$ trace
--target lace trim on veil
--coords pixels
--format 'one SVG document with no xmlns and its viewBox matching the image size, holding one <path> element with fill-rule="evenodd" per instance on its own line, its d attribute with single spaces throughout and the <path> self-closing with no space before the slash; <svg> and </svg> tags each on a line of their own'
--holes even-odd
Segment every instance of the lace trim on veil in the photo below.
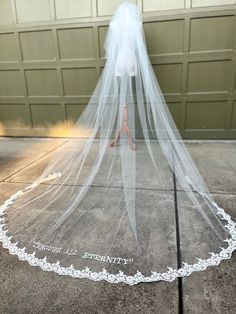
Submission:
<svg viewBox="0 0 236 314">
<path fill-rule="evenodd" d="M 36 250 L 31 254 L 25 252 L 25 247 L 22 248 L 18 247 L 18 242 L 15 243 L 11 242 L 12 236 L 8 235 L 8 229 L 4 231 L 4 216 L 6 211 L 15 201 L 19 197 L 26 191 L 33 188 L 43 182 L 48 181 L 61 176 L 60 172 L 55 172 L 48 175 L 46 178 L 32 184 L 10 196 L 0 208 L 0 240 L 4 248 L 8 249 L 11 255 L 17 255 L 19 259 L 28 261 L 31 266 L 38 266 L 45 271 L 52 271 L 60 275 L 68 275 L 75 278 L 85 278 L 97 281 L 105 280 L 111 283 L 116 283 L 123 282 L 130 285 L 137 284 L 141 282 L 168 281 L 170 282 L 174 280 L 178 277 L 183 277 L 188 276 L 195 271 L 203 271 L 209 266 L 214 266 L 219 264 L 223 260 L 230 259 L 234 250 L 236 250 L 236 223 L 232 220 L 230 215 L 225 212 L 223 208 L 219 207 L 215 202 L 210 201 L 217 208 L 217 213 L 223 220 L 227 221 L 226 227 L 232 237 L 223 240 L 228 243 L 227 248 L 223 248 L 219 253 L 209 252 L 210 256 L 208 259 L 195 258 L 199 261 L 194 264 L 190 264 L 183 262 L 184 266 L 178 269 L 174 269 L 171 267 L 167 267 L 168 271 L 160 273 L 153 271 L 151 272 L 150 276 L 144 276 L 139 270 L 132 276 L 127 276 L 124 272 L 120 271 L 116 274 L 108 273 L 105 268 L 100 272 L 94 272 L 87 267 L 81 270 L 75 269 L 73 265 L 66 267 L 60 266 L 60 262 L 52 263 L 48 262 L 46 256 L 42 259 L 36 257 Z M 185 178 L 191 183 L 190 179 L 187 177 Z"/>
</svg>

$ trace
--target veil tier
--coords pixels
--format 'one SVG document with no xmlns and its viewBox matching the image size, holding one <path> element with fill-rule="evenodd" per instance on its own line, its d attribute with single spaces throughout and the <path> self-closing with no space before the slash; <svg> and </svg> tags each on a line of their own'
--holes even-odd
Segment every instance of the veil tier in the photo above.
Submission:
<svg viewBox="0 0 236 314">
<path fill-rule="evenodd" d="M 0 208 L 0 240 L 10 253 L 46 271 L 51 271 L 76 278 L 86 278 L 94 280 L 106 280 L 113 283 L 124 282 L 132 285 L 141 282 L 149 282 L 162 280 L 171 281 L 178 277 L 187 276 L 193 272 L 203 270 L 208 266 L 218 265 L 221 260 L 230 258 L 236 247 L 236 237 L 235 224 L 230 217 L 214 200 L 184 143 L 169 111 L 148 56 L 141 15 L 136 5 L 125 1 L 120 5 L 111 19 L 104 43 L 106 63 L 88 104 L 77 121 L 70 130 L 70 134 L 46 162 L 44 169 L 38 178 L 32 183 L 10 196 Z"/>
</svg>

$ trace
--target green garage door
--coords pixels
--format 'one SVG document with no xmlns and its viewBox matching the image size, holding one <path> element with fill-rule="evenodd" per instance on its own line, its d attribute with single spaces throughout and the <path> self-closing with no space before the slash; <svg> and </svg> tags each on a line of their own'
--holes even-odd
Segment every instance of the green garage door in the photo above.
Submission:
<svg viewBox="0 0 236 314">
<path fill-rule="evenodd" d="M 88 102 L 104 65 L 103 44 L 109 21 L 115 9 L 122 1 L 98 0 L 30 0 L 0 0 L 0 135 L 27 136 L 66 136 L 65 129 L 77 119 Z M 230 0 L 133 0 L 142 10 L 148 51 L 157 77 L 173 117 L 181 133 L 184 138 L 211 138 L 232 139 L 236 137 L 236 0 Z"/>
</svg>

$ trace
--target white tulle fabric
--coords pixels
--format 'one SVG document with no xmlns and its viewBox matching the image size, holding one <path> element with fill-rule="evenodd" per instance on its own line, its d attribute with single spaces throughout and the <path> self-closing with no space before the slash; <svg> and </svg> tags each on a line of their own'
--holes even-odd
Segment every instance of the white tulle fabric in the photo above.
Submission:
<svg viewBox="0 0 236 314">
<path fill-rule="evenodd" d="M 67 138 L 52 156 L 45 161 L 41 175 L 31 184 L 10 196 L 0 208 L 0 239 L 11 254 L 16 254 L 21 260 L 27 260 L 32 266 L 39 266 L 44 270 L 74 277 L 132 284 L 162 280 L 171 281 L 178 277 L 186 276 L 195 271 L 200 271 L 211 265 L 218 265 L 221 260 L 230 258 L 236 247 L 235 223 L 223 209 L 216 204 L 183 142 L 166 104 L 147 53 L 141 16 L 137 7 L 126 0 L 119 6 L 111 20 L 104 44 L 106 63 L 88 104 L 78 120 L 71 129 L 71 137 Z"/>
</svg>

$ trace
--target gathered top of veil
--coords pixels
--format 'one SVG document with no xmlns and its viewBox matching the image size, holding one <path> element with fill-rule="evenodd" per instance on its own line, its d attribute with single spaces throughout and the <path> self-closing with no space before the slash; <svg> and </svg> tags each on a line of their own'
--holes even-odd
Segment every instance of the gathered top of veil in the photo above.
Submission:
<svg viewBox="0 0 236 314">
<path fill-rule="evenodd" d="M 106 280 L 113 283 L 124 282 L 130 284 L 163 280 L 171 281 L 178 277 L 187 276 L 194 271 L 204 270 L 207 266 L 218 265 L 221 260 L 230 258 L 236 247 L 236 237 L 235 224 L 227 213 L 216 204 L 182 139 L 168 108 L 148 56 L 143 27 L 142 18 L 137 6 L 125 0 L 118 8 L 111 19 L 104 43 L 105 55 L 105 66 L 86 107 L 71 129 L 71 136 L 65 139 L 53 154 L 48 156 L 40 167 L 41 171 L 33 182 L 10 196 L 0 208 L 0 239 L 9 252 L 28 262 L 33 266 L 38 266 L 47 271 L 53 271 L 61 275 L 67 275 L 77 278 L 88 278 L 94 280 Z M 26 172 L 32 170 L 32 166 Z"/>
<path fill-rule="evenodd" d="M 142 25 L 141 18 L 140 14 L 136 6 L 126 1 L 118 8 L 116 12 L 112 18 L 106 39 L 104 44 L 105 54 L 105 58 L 109 59 L 110 61 L 114 60 L 115 68 L 115 76 L 121 76 L 127 73 L 132 76 L 137 75 L 137 63 L 136 54 L 138 45 L 143 44 L 145 40 L 144 38 Z"/>
</svg>

